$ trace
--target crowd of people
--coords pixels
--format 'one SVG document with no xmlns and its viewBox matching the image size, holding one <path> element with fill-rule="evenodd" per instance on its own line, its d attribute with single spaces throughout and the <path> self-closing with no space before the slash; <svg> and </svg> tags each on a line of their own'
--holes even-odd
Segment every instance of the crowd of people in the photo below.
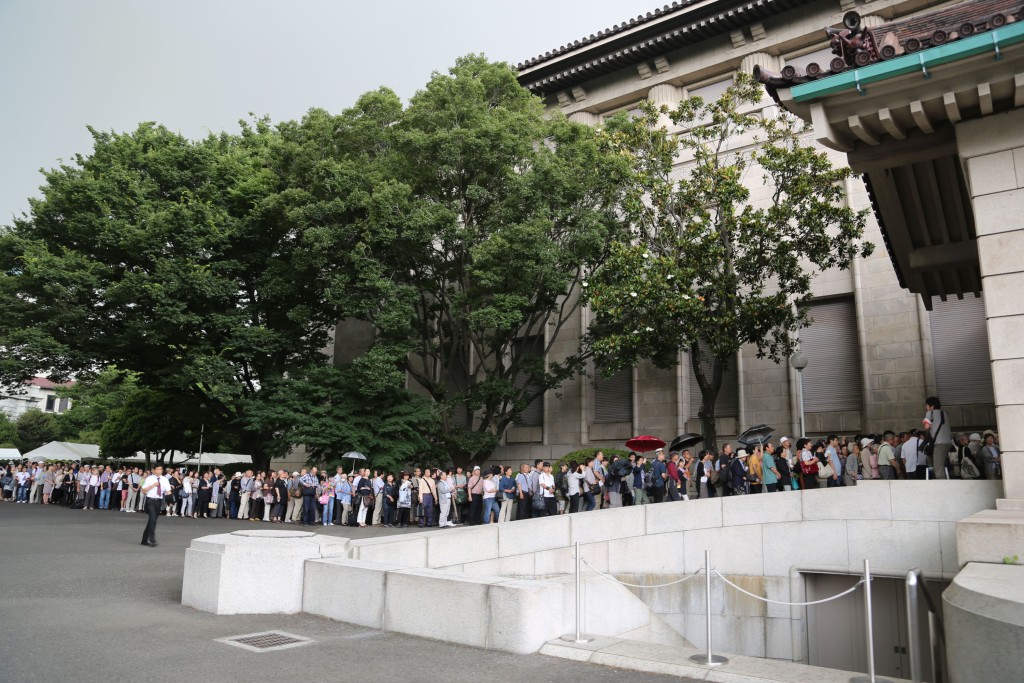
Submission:
<svg viewBox="0 0 1024 683">
<path fill-rule="evenodd" d="M 736 448 L 728 442 L 718 451 L 655 451 L 650 457 L 638 452 L 607 459 L 601 451 L 579 461 L 522 463 L 517 473 L 512 467 L 416 468 L 396 474 L 370 470 L 323 472 L 314 467 L 298 471 L 240 472 L 229 475 L 219 469 L 169 471 L 160 508 L 169 517 L 212 518 L 222 517 L 283 524 L 373 526 L 404 528 L 486 524 L 612 507 L 689 499 L 856 485 L 864 479 L 1001 478 L 1001 456 L 995 432 L 953 434 L 938 399 L 930 397 L 922 429 L 842 438 L 834 434 L 822 439 L 770 439 Z M 107 465 L 26 463 L 0 466 L 0 485 L 4 501 L 66 505 L 74 508 L 136 512 L 145 510 L 144 483 L 151 472 L 139 467 L 118 467 Z"/>
</svg>

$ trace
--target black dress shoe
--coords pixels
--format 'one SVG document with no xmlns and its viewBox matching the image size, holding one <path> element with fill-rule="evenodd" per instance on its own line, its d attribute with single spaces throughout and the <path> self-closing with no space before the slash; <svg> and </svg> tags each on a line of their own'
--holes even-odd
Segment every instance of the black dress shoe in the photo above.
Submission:
<svg viewBox="0 0 1024 683">
<path fill-rule="evenodd" d="M 146 545 L 150 547 L 154 547 L 154 548 L 158 546 L 158 542 L 152 541 L 154 542 L 143 542 L 142 545 Z"/>
</svg>

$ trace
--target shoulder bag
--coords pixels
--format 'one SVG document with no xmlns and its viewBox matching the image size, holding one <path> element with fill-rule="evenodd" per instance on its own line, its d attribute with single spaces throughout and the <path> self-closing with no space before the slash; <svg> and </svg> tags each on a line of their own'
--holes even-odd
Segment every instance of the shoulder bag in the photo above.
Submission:
<svg viewBox="0 0 1024 683">
<path fill-rule="evenodd" d="M 824 464 L 818 463 L 818 470 L 817 474 L 818 478 L 823 480 L 828 479 L 834 476 L 835 472 L 831 465 L 832 464 Z"/>
</svg>

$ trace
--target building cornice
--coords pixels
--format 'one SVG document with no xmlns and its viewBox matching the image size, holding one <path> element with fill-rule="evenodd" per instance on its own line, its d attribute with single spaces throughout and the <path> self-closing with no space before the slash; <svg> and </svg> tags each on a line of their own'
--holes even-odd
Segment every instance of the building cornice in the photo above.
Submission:
<svg viewBox="0 0 1024 683">
<path fill-rule="evenodd" d="M 702 2 L 679 3 L 656 16 L 652 13 L 641 22 L 617 31 L 601 32 L 584 41 L 578 41 L 518 65 L 520 83 L 534 93 L 542 95 L 570 88 L 598 76 L 662 56 L 670 51 L 700 42 L 709 38 L 745 28 L 752 23 L 802 5 L 810 4 L 814 0 L 751 0 L 743 3 L 732 0 L 706 0 Z"/>
</svg>

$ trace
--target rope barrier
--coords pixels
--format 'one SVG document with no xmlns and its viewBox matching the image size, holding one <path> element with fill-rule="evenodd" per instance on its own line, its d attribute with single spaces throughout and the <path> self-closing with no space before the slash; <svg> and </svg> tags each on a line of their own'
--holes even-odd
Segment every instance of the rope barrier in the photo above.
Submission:
<svg viewBox="0 0 1024 683">
<path fill-rule="evenodd" d="M 610 575 L 604 573 L 591 566 L 585 559 L 581 561 L 589 568 L 597 574 L 607 579 L 625 586 L 637 588 L 661 588 L 685 582 L 700 575 L 702 570 L 699 570 L 695 573 L 678 580 L 663 584 L 655 585 L 650 585 L 634 584 L 622 581 Z"/>
<path fill-rule="evenodd" d="M 788 602 L 772 600 L 755 594 L 746 590 L 732 582 L 716 570 L 712 570 L 721 580 L 733 588 L 753 598 L 769 603 L 787 606 L 807 606 L 825 603 L 840 598 L 853 592 L 866 582 L 863 578 L 850 588 L 834 596 L 824 599 L 806 602 Z"/>
</svg>

